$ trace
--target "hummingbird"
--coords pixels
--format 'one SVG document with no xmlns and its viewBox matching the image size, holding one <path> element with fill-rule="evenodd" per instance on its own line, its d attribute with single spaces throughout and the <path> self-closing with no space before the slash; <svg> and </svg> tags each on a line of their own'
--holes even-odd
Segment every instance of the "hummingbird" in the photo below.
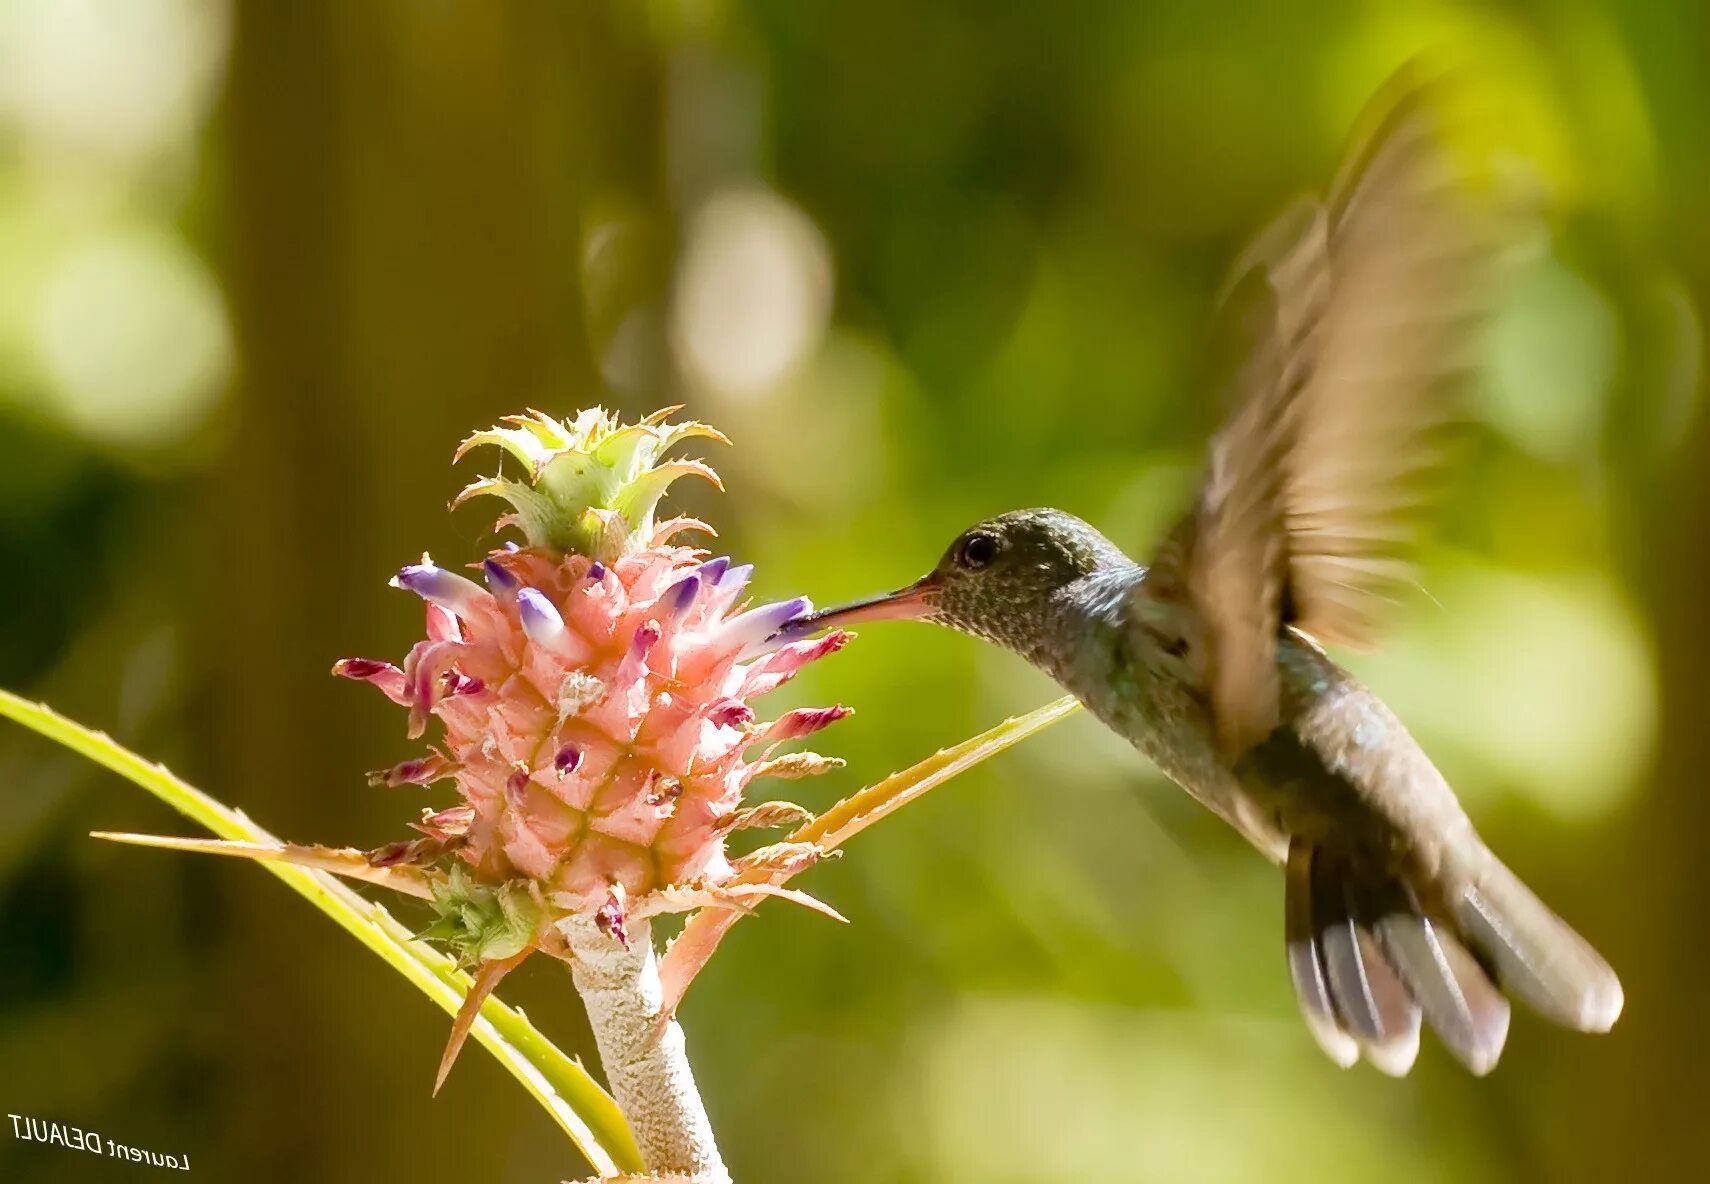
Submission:
<svg viewBox="0 0 1710 1184">
<path fill-rule="evenodd" d="M 1454 418 L 1453 395 L 1468 371 L 1503 241 L 1453 162 L 1428 88 L 1411 85 L 1379 110 L 1322 195 L 1296 204 L 1239 258 L 1220 304 L 1221 337 L 1233 342 L 1217 392 L 1227 407 L 1195 502 L 1142 564 L 1077 516 L 1050 507 L 1009 511 L 965 529 L 926 576 L 889 594 L 803 616 L 784 627 L 788 637 L 870 620 L 919 618 L 1011 649 L 1054 680 L 1283 870 L 1285 960 L 1306 1026 L 1322 1050 L 1344 1068 L 1362 1059 L 1397 1077 L 1415 1063 L 1423 1021 L 1471 1073 L 1492 1070 L 1508 1037 L 1511 995 L 1555 1023 L 1589 1033 L 1609 1030 L 1623 1007 L 1622 987 L 1608 963 L 1491 852 L 1436 767 L 1388 706 L 1328 655 L 1324 645 L 1365 647 L 1412 571 L 1409 561 Z"/>
</svg>

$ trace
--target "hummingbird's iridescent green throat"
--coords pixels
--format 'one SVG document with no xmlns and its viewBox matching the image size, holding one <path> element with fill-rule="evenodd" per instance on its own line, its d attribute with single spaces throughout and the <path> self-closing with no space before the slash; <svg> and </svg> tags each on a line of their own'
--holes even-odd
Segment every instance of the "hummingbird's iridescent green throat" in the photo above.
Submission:
<svg viewBox="0 0 1710 1184">
<path fill-rule="evenodd" d="M 1363 1057 L 1390 1074 L 1409 1070 L 1425 1022 L 1473 1073 L 1493 1068 L 1509 1031 L 1508 993 L 1563 1026 L 1606 1031 L 1622 1011 L 1622 985 L 1598 952 L 1544 905 L 1484 844 L 1449 785 L 1392 712 L 1320 648 L 1370 644 L 1384 610 L 1409 583 L 1408 556 L 1457 391 L 1474 355 L 1505 241 L 1443 151 L 1427 91 L 1405 89 L 1355 148 L 1322 201 L 1295 207 L 1243 256 L 1219 314 L 1236 346 L 1220 368 L 1228 418 L 1212 440 L 1200 496 L 1141 566 L 1083 520 L 1054 509 L 1017 510 L 984 521 L 959 534 L 930 573 L 897 592 L 790 621 L 790 636 L 866 620 L 917 618 L 943 624 L 1008 647 L 1051 676 L 1167 775 L 1285 869 L 1285 951 L 1298 1002 L 1315 1040 L 1343 1066 Z"/>
</svg>

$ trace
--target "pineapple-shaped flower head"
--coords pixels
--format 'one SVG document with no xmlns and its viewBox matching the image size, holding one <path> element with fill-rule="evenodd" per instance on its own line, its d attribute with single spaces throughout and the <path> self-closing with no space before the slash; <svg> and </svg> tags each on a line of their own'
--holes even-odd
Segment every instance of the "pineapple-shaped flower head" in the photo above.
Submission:
<svg viewBox="0 0 1710 1184">
<path fill-rule="evenodd" d="M 578 913 L 623 941 L 625 918 L 712 904 L 743 864 L 726 853 L 726 836 L 746 825 L 775 825 L 806 813 L 781 802 L 743 810 L 743 796 L 754 778 L 817 773 L 838 763 L 808 752 L 776 756 L 777 746 L 818 730 L 848 713 L 843 707 L 796 709 L 763 723 L 752 704 L 815 659 L 842 647 L 847 633 L 781 645 L 771 639 L 781 626 L 812 607 L 803 598 L 751 608 L 743 596 L 752 569 L 673 542 L 683 532 L 709 528 L 686 517 L 655 522 L 655 507 L 674 479 L 692 474 L 719 485 L 717 475 L 701 461 L 661 458 L 685 438 L 725 438 L 699 422 L 667 423 L 668 411 L 627 426 L 597 407 L 564 422 L 533 411 L 465 440 L 456 457 L 479 445 L 498 445 L 523 465 L 520 476 L 478 479 L 456 501 L 493 494 L 511 505 L 498 524 L 522 533 L 472 566 L 480 582 L 424 559 L 401 570 L 392 582 L 426 601 L 426 635 L 399 665 L 347 658 L 333 672 L 372 683 L 409 711 L 409 735 L 423 737 L 433 716 L 444 730 L 440 745 L 371 779 L 394 787 L 455 780 L 458 802 L 422 811 L 418 838 L 369 853 L 377 866 L 414 865 L 429 874 L 440 919 L 430 930 L 469 965 L 514 958 L 540 942 L 553 920 Z"/>
</svg>

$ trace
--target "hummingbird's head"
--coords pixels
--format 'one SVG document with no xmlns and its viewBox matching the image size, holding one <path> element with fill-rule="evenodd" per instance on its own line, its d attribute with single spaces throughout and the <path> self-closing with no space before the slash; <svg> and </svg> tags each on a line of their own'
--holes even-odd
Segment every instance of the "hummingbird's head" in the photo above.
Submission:
<svg viewBox="0 0 1710 1184">
<path fill-rule="evenodd" d="M 979 522 L 958 535 L 929 574 L 897 591 L 801 617 L 786 626 L 785 633 L 799 635 L 869 620 L 926 619 L 1027 653 L 1040 638 L 1053 593 L 1107 566 L 1129 562 L 1115 546 L 1089 524 L 1063 511 L 1046 508 L 1013 511 Z"/>
</svg>

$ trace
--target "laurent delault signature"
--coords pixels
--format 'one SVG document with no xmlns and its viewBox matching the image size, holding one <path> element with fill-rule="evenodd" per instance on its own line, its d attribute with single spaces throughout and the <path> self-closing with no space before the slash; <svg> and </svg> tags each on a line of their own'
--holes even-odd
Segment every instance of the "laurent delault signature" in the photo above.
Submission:
<svg viewBox="0 0 1710 1184">
<path fill-rule="evenodd" d="M 152 1151 L 126 1145 L 92 1131 L 61 1123 L 9 1113 L 15 1139 L 61 1145 L 69 1150 L 86 1152 L 154 1166 L 188 1171 L 190 1166 L 188 1154 L 176 1155 Z"/>
</svg>

